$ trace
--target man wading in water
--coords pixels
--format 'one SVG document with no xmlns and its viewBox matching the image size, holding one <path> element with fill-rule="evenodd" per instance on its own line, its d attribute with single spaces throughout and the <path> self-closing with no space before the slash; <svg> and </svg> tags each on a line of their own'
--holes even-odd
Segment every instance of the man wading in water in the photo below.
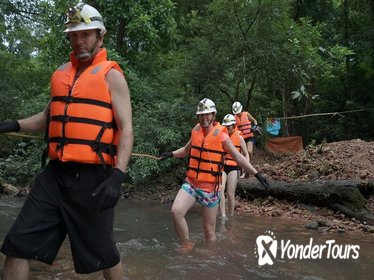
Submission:
<svg viewBox="0 0 374 280">
<path fill-rule="evenodd" d="M 114 208 L 120 196 L 121 186 L 125 178 L 125 171 L 129 162 L 133 143 L 132 116 L 129 91 L 126 81 L 117 63 L 107 60 L 106 50 L 101 47 L 106 31 L 100 13 L 93 7 L 81 2 L 69 9 L 65 32 L 73 50 L 70 56 L 70 62 L 59 67 L 54 73 L 51 79 L 51 98 L 45 110 L 26 119 L 0 122 L 0 133 L 16 131 L 38 131 L 46 129 L 47 135 L 49 162 L 37 179 L 21 211 L 2 244 L 1 250 L 6 256 L 2 279 L 7 280 L 11 279 L 24 280 L 29 279 L 29 260 L 34 259 L 51 265 L 68 233 L 76 272 L 86 274 L 102 270 L 105 279 L 116 280 L 123 279 L 123 272 L 119 254 L 113 239 Z"/>
</svg>

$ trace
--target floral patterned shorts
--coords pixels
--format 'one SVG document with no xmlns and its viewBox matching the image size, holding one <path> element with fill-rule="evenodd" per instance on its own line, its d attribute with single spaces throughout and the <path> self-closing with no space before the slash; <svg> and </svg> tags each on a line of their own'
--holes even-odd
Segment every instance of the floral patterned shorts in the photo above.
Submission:
<svg viewBox="0 0 374 280">
<path fill-rule="evenodd" d="M 212 192 L 207 192 L 193 186 L 189 183 L 188 182 L 184 182 L 181 188 L 187 192 L 189 194 L 196 199 L 197 202 L 203 206 L 210 208 L 212 208 L 218 205 L 220 199 L 219 192 L 216 193 Z"/>
</svg>

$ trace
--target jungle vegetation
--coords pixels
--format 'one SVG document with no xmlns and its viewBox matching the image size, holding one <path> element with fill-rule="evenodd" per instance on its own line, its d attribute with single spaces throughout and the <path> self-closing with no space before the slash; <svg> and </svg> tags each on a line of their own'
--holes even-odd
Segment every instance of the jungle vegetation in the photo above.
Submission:
<svg viewBox="0 0 374 280">
<path fill-rule="evenodd" d="M 205 97 L 215 100 L 218 110 L 218 122 L 230 111 L 233 101 L 240 101 L 265 129 L 268 118 L 283 118 L 281 136 L 302 136 L 304 145 L 324 141 L 331 142 L 358 138 L 372 142 L 374 134 L 374 0 L 189 0 L 126 0 L 88 0 L 84 2 L 97 8 L 103 16 L 108 31 L 104 42 L 111 59 L 118 61 L 125 72 L 131 92 L 135 138 L 134 152 L 158 156 L 165 151 L 170 151 L 183 145 L 188 141 L 191 128 L 196 124 L 195 111 L 198 101 Z M 0 5 L 0 119 L 20 119 L 42 111 L 48 102 L 50 76 L 57 67 L 67 61 L 70 49 L 63 31 L 68 6 L 76 5 L 76 1 L 50 0 L 1 0 Z M 0 135 L 0 177 L 17 185 L 28 185 L 40 167 L 40 156 L 46 144 L 37 139 L 22 139 Z M 128 171 L 134 183 L 141 183 L 166 170 L 176 170 L 177 160 L 160 161 L 134 156 Z M 299 118 L 290 117 L 310 115 L 316 116 Z M 331 112 L 341 112 L 337 114 L 322 115 Z"/>
</svg>

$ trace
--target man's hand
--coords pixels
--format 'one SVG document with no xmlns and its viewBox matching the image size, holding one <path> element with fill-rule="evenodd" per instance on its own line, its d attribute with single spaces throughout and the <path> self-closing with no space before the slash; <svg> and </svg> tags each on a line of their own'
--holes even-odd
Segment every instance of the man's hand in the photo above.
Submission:
<svg viewBox="0 0 374 280">
<path fill-rule="evenodd" d="M 121 187 L 123 182 L 125 181 L 126 177 L 125 173 L 117 168 L 116 167 L 113 171 L 112 175 L 96 188 L 96 190 L 92 194 L 93 198 L 94 197 L 100 194 L 101 195 L 99 204 L 98 208 L 101 212 L 109 209 L 114 208 L 118 201 L 121 193 Z"/>
<path fill-rule="evenodd" d="M 20 130 L 20 126 L 18 122 L 19 121 L 13 120 L 9 120 L 5 121 L 0 121 L 0 133 L 14 132 L 18 132 Z"/>
<path fill-rule="evenodd" d="M 173 157 L 173 152 L 165 152 L 161 154 L 161 160 L 163 160 Z"/>
<path fill-rule="evenodd" d="M 255 174 L 255 176 L 262 185 L 266 188 L 270 187 L 270 184 L 268 180 L 258 172 L 258 173 Z"/>
</svg>

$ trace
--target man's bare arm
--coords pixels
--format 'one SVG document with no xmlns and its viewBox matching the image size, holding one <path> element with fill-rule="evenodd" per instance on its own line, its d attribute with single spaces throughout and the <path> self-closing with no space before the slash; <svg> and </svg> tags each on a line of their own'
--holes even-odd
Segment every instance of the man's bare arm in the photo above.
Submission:
<svg viewBox="0 0 374 280">
<path fill-rule="evenodd" d="M 112 107 L 117 126 L 119 133 L 119 142 L 117 148 L 117 161 L 115 167 L 125 172 L 130 160 L 134 139 L 132 121 L 132 111 L 131 104 L 130 95 L 127 83 L 125 79 L 121 73 L 115 69 L 111 69 L 106 76 L 106 80 L 108 84 L 111 95 L 112 101 Z"/>
</svg>

